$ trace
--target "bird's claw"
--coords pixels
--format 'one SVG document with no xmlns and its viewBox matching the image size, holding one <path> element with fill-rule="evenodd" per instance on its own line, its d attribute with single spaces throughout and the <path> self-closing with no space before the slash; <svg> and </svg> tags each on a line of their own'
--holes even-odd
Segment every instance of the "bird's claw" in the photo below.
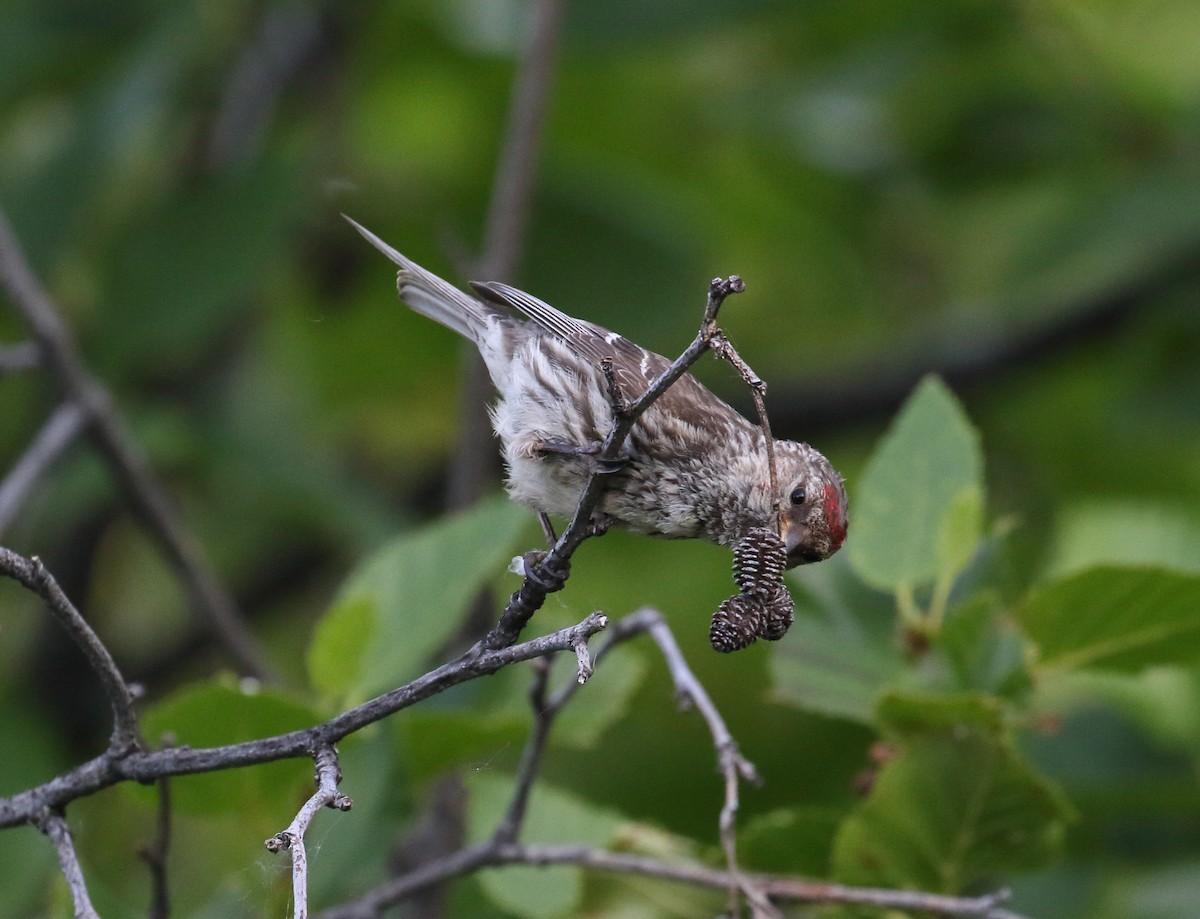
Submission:
<svg viewBox="0 0 1200 919">
<path fill-rule="evenodd" d="M 595 511 L 589 520 L 588 529 L 588 535 L 594 537 L 604 535 L 616 520 L 610 515 L 600 511 Z"/>
<path fill-rule="evenodd" d="M 630 458 L 626 451 L 616 458 L 605 457 L 600 455 L 603 449 L 603 442 L 595 441 L 584 445 L 554 440 L 543 440 L 537 444 L 537 453 L 544 456 L 554 455 L 585 459 L 590 472 L 597 475 L 609 475 L 625 470 Z"/>
<path fill-rule="evenodd" d="M 557 557 L 553 553 L 540 550 L 532 550 L 522 555 L 525 577 L 547 593 L 555 592 L 563 588 L 570 573 L 570 562 Z"/>
</svg>

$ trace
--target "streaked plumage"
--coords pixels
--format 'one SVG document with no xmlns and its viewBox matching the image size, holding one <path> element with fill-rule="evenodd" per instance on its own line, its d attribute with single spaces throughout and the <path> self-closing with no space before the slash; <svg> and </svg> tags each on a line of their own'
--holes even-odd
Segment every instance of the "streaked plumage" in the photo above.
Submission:
<svg viewBox="0 0 1200 919">
<path fill-rule="evenodd" d="M 498 282 L 472 283 L 479 298 L 466 294 L 410 260 L 351 220 L 363 237 L 400 267 L 397 283 L 401 299 L 418 312 L 450 328 L 477 345 L 500 397 L 491 409 L 492 424 L 501 443 L 512 497 L 538 511 L 560 516 L 572 515 L 590 470 L 589 458 L 568 453 L 603 440 L 612 424 L 612 411 L 600 360 L 611 356 L 617 382 L 627 398 L 637 398 L 671 361 L 597 325 L 574 318 L 524 292 Z M 627 438 L 627 459 L 611 476 L 599 508 L 622 529 L 674 538 L 698 537 L 731 547 L 749 528 L 766 526 L 778 532 L 786 547 L 788 566 L 825 559 L 841 546 L 847 529 L 846 495 L 841 480 L 823 455 L 806 444 L 782 440 L 775 443 L 781 513 L 775 521 L 763 433 L 691 376 L 686 374 L 642 415 Z"/>
</svg>

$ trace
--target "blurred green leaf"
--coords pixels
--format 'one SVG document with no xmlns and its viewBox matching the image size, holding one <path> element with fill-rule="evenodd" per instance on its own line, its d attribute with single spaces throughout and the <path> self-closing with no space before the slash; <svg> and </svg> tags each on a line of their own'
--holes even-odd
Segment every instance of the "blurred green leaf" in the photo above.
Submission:
<svg viewBox="0 0 1200 919">
<path fill-rule="evenodd" d="M 1042 866 L 1057 853 L 1071 811 L 1055 787 L 1037 775 L 1004 738 L 999 709 L 980 694 L 939 700 L 894 695 L 880 707 L 895 746 L 895 755 L 881 767 L 868 798 L 847 818 L 838 832 L 833 851 L 834 874 L 842 882 L 958 893 L 979 879 L 1001 872 Z"/>
<path fill-rule="evenodd" d="M 824 877 L 829 870 L 830 855 L 839 822 L 837 814 L 832 811 L 796 808 L 775 810 L 748 820 L 738 833 L 738 856 L 743 867 L 756 871 L 817 877 Z"/>
<path fill-rule="evenodd" d="M 799 618 L 771 657 L 776 697 L 795 706 L 820 714 L 871 724 L 878 695 L 904 672 L 904 663 L 894 649 L 865 645 L 853 635 L 831 623 L 815 618 Z"/>
<path fill-rule="evenodd" d="M 480 882 L 495 904 L 516 915 L 542 919 L 563 915 L 578 908 L 582 889 L 582 869 L 562 865 L 544 868 L 516 867 L 487 870 L 480 873 Z M 539 782 L 534 789 L 521 835 L 522 841 L 555 844 L 578 843 L 584 841 L 590 846 L 605 847 L 617 837 L 621 821 L 617 815 L 584 802 L 570 794 Z M 487 838 L 503 820 L 513 793 L 514 779 L 493 773 L 479 772 L 467 777 L 469 799 L 467 817 L 467 840 L 474 842 Z"/>
<path fill-rule="evenodd" d="M 968 564 L 978 549 L 983 533 L 983 514 L 984 496 L 978 482 L 963 487 L 954 497 L 939 524 L 935 544 L 935 558 L 937 565 L 937 575 L 942 578 L 952 578 Z"/>
<path fill-rule="evenodd" d="M 1150 665 L 1190 662 L 1200 659 L 1200 576 L 1155 568 L 1104 566 L 1088 569 L 1036 589 L 1017 613 L 1020 621 L 1037 650 L 1037 668 L 1045 672 L 1094 666 L 1131 672 Z"/>
<path fill-rule="evenodd" d="M 770 662 L 774 696 L 786 704 L 825 716 L 841 718 L 872 726 L 879 695 L 905 675 L 906 666 L 894 636 L 894 614 L 878 593 L 866 589 L 851 573 L 843 558 L 837 558 L 791 577 L 798 615 L 786 638 L 773 647 Z"/>
<path fill-rule="evenodd" d="M 1100 564 L 1156 566 L 1200 574 L 1200 519 L 1174 506 L 1148 501 L 1109 500 L 1105 501 L 1090 500 L 1071 505 L 1063 509 L 1047 573 L 1058 577 Z"/>
<path fill-rule="evenodd" d="M 1026 666 L 1025 647 L 1021 633 L 1010 620 L 998 597 L 991 593 L 981 591 L 970 595 L 948 615 L 940 630 L 932 639 L 934 649 L 945 657 L 952 671 L 955 690 L 979 690 L 1014 699 L 1029 688 L 1030 680 Z"/>
<path fill-rule="evenodd" d="M 876 450 L 860 480 L 853 507 L 853 535 L 849 543 L 850 562 L 866 582 L 886 591 L 918 587 L 932 580 L 948 566 L 970 556 L 978 539 L 977 505 L 983 492 L 981 453 L 977 435 L 954 396 L 937 377 L 926 377 L 913 393 Z"/>
<path fill-rule="evenodd" d="M 481 503 L 468 511 L 442 519 L 418 531 L 402 535 L 375 552 L 349 576 L 338 597 L 315 631 L 308 655 L 310 676 L 331 703 L 341 699 L 362 699 L 417 676 L 430 655 L 453 634 L 471 602 L 484 585 L 502 573 L 529 521 L 527 510 L 499 496 Z"/>
<path fill-rule="evenodd" d="M 375 634 L 377 624 L 376 601 L 366 594 L 342 600 L 319 621 L 309 646 L 307 657 L 309 677 L 312 686 L 326 699 L 339 699 L 360 680 L 367 650 Z"/>
</svg>

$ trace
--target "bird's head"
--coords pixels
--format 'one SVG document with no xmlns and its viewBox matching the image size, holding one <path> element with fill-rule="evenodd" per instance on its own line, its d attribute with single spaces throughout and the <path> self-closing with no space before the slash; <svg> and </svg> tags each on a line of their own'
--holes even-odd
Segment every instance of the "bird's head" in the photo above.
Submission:
<svg viewBox="0 0 1200 919">
<path fill-rule="evenodd" d="M 806 444 L 779 440 L 776 444 L 776 461 L 779 486 L 782 492 L 779 508 L 779 531 L 786 550 L 788 568 L 824 560 L 838 551 L 845 539 L 848 527 L 848 502 L 842 479 L 823 455 Z"/>
</svg>

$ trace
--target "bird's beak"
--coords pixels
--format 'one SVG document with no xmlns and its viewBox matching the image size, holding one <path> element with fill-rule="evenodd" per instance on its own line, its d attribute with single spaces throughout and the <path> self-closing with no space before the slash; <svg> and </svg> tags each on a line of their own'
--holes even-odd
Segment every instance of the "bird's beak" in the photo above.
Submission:
<svg viewBox="0 0 1200 919">
<path fill-rule="evenodd" d="M 786 514 L 780 516 L 779 530 L 780 538 L 784 545 L 787 558 L 787 568 L 791 568 L 811 560 L 803 557 L 798 551 L 808 534 L 808 526 L 792 519 Z"/>
</svg>

